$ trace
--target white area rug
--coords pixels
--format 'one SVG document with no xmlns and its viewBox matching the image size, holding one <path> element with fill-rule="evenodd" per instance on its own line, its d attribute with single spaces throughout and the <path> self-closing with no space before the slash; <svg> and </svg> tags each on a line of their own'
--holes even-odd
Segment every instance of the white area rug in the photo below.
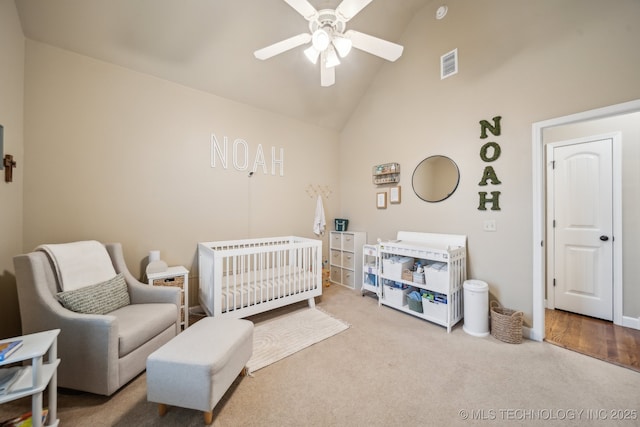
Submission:
<svg viewBox="0 0 640 427">
<path fill-rule="evenodd" d="M 316 308 L 305 308 L 256 325 L 254 330 L 253 354 L 247 365 L 250 374 L 254 372 L 314 344 L 337 334 L 349 328 L 348 324 Z"/>
</svg>

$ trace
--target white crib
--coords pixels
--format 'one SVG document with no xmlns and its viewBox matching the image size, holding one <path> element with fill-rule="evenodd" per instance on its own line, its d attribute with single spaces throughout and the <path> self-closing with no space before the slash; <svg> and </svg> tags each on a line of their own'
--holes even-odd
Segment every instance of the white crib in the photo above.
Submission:
<svg viewBox="0 0 640 427">
<path fill-rule="evenodd" d="M 314 297 L 322 295 L 322 241 L 293 236 L 210 242 L 198 243 L 199 281 L 199 301 L 208 316 L 230 316 L 236 318 L 242 318 L 307 299 L 312 308 L 315 304 Z"/>
</svg>

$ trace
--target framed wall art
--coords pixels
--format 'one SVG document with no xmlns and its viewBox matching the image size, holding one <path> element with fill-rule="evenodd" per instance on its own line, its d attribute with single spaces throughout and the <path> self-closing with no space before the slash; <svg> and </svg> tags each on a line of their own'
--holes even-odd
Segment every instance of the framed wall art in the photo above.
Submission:
<svg viewBox="0 0 640 427">
<path fill-rule="evenodd" d="M 399 186 L 394 186 L 396 187 L 391 187 L 389 191 L 389 202 L 392 204 L 397 204 L 401 203 L 401 187 Z"/>
<path fill-rule="evenodd" d="M 387 193 L 385 192 L 378 192 L 376 195 L 376 207 L 379 209 L 386 209 L 387 205 Z"/>
</svg>

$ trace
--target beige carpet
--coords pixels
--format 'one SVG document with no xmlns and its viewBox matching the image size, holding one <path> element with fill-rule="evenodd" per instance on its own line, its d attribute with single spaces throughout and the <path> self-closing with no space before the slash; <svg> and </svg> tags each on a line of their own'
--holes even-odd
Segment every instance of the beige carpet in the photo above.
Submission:
<svg viewBox="0 0 640 427">
<path fill-rule="evenodd" d="M 316 343 L 323 341 L 349 328 L 348 324 L 316 308 L 304 308 L 258 324 L 254 330 L 253 355 L 247 364 L 248 371 L 252 373 L 262 368 L 278 361 Z"/>
<path fill-rule="evenodd" d="M 262 369 L 253 376 L 237 378 L 214 410 L 213 427 L 286 427 L 290 426 L 351 427 L 500 426 L 504 425 L 547 426 L 638 426 L 640 373 L 614 365 L 548 344 L 526 340 L 521 344 L 506 344 L 490 336 L 482 338 L 470 336 L 458 324 L 449 335 L 445 328 L 378 304 L 376 299 L 336 285 L 330 285 L 317 300 L 317 306 L 350 324 L 349 329 Z M 171 407 L 164 417 L 159 417 L 157 405 L 146 400 L 146 376 L 142 374 L 111 397 L 61 391 L 57 397 L 61 427 L 200 427 L 204 426 L 202 413 L 191 409 Z M 30 399 L 26 398 L 0 405 L 0 420 L 30 410 Z M 252 317 L 256 325 L 288 313 L 308 308 L 305 301 L 282 309 Z"/>
</svg>

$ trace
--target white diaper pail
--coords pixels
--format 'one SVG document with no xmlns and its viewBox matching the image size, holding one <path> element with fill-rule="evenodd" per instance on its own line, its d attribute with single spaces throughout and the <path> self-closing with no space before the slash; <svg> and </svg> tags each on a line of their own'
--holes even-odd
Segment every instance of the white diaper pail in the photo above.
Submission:
<svg viewBox="0 0 640 427">
<path fill-rule="evenodd" d="M 463 330 L 470 335 L 480 337 L 484 337 L 489 335 L 489 299 L 488 297 L 489 287 L 486 282 L 478 280 L 466 280 L 463 285 L 464 291 L 464 321 Z"/>
</svg>

